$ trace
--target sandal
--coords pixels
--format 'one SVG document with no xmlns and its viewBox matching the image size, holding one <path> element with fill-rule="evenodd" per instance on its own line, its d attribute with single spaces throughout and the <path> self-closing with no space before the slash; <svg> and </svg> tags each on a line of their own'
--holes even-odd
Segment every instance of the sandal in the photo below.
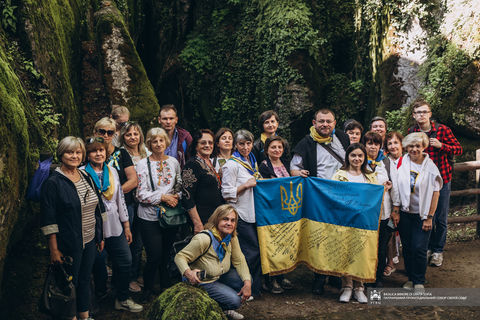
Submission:
<svg viewBox="0 0 480 320">
<path fill-rule="evenodd" d="M 388 264 L 385 268 L 384 273 L 383 271 L 384 276 L 390 276 L 392 273 L 396 271 L 396 268 L 389 265 Z"/>
</svg>

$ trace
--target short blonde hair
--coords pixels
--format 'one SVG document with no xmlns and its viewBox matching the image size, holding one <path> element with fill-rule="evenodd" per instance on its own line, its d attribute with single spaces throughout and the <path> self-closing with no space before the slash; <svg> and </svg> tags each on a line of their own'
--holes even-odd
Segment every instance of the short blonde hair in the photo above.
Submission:
<svg viewBox="0 0 480 320">
<path fill-rule="evenodd" d="M 402 141 L 402 144 L 403 148 L 407 148 L 407 147 L 412 145 L 415 143 L 421 143 L 424 148 L 427 148 L 429 145 L 429 141 L 428 137 L 425 133 L 421 132 L 416 132 L 408 134 Z"/>
<path fill-rule="evenodd" d="M 125 115 L 129 117 L 130 117 L 130 113 L 127 107 L 118 105 L 113 105 L 112 108 L 111 117 L 115 120 L 119 118 L 120 116 Z"/>
<path fill-rule="evenodd" d="M 205 229 L 211 229 L 214 227 L 218 227 L 218 225 L 222 219 L 228 215 L 233 211 L 235 214 L 235 226 L 233 234 L 232 232 L 232 237 L 235 237 L 237 235 L 236 228 L 237 230 L 238 220 L 238 213 L 234 207 L 230 204 L 225 204 L 218 206 L 208 220 L 208 221 L 205 225 Z"/>
<path fill-rule="evenodd" d="M 145 141 L 146 146 L 151 152 L 151 141 L 156 137 L 161 137 L 165 140 L 167 148 L 170 145 L 171 141 L 168 135 L 164 129 L 157 127 L 154 128 L 150 129 L 147 133 Z"/>
<path fill-rule="evenodd" d="M 57 157 L 60 162 L 62 160 L 61 159 L 65 153 L 70 151 L 74 151 L 79 148 L 80 148 L 82 152 L 82 162 L 85 160 L 86 152 L 85 144 L 81 138 L 72 136 L 68 136 L 64 138 L 58 143 L 56 154 L 57 154 Z"/>
<path fill-rule="evenodd" d="M 96 131 L 101 127 L 110 127 L 114 130 L 116 130 L 116 125 L 117 125 L 114 119 L 107 117 L 103 117 L 105 118 L 102 118 L 98 121 L 95 124 L 93 133 L 95 134 Z"/>
</svg>

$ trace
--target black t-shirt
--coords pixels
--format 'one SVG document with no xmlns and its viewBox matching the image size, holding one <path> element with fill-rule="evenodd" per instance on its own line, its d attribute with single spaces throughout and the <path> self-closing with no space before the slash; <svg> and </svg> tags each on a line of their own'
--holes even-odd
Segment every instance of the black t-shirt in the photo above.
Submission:
<svg viewBox="0 0 480 320">
<path fill-rule="evenodd" d="M 132 160 L 130 156 L 126 150 L 115 147 L 114 151 L 107 161 L 108 164 L 116 169 L 119 176 L 120 182 L 123 185 L 127 181 L 127 177 L 124 169 L 134 165 Z M 133 193 L 134 189 L 127 193 L 124 193 L 125 197 L 125 201 L 127 206 L 134 202 Z"/>
</svg>

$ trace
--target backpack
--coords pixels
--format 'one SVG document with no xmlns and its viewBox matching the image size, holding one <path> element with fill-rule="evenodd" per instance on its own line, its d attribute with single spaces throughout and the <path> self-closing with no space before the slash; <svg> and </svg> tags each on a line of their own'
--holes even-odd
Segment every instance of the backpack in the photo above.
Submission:
<svg viewBox="0 0 480 320">
<path fill-rule="evenodd" d="M 42 161 L 39 160 L 39 164 L 38 168 L 35 172 L 29 184 L 26 195 L 27 200 L 39 202 L 40 200 L 41 188 L 43 184 L 48 178 L 50 174 L 50 168 L 54 157 L 50 157 Z"/>
</svg>

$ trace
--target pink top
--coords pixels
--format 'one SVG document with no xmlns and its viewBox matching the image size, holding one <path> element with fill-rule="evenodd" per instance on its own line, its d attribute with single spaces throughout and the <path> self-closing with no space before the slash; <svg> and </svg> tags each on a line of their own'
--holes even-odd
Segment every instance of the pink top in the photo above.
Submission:
<svg viewBox="0 0 480 320">
<path fill-rule="evenodd" d="M 273 167 L 275 174 L 278 178 L 285 177 L 290 177 L 289 173 L 288 172 L 284 166 L 283 165 L 278 167 Z"/>
</svg>

